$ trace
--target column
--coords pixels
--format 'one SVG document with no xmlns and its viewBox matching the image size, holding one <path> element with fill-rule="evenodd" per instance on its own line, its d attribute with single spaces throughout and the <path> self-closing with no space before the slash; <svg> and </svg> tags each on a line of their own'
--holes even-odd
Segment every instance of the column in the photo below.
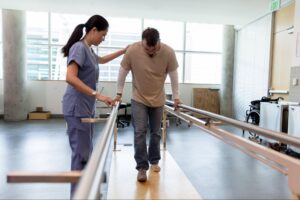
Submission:
<svg viewBox="0 0 300 200">
<path fill-rule="evenodd" d="M 228 117 L 232 117 L 232 109 L 233 100 L 232 96 L 233 88 L 233 80 L 234 60 L 235 34 L 235 30 L 233 26 L 229 25 L 224 25 L 223 40 L 222 61 L 222 69 L 220 93 L 220 114 Z"/>
<path fill-rule="evenodd" d="M 27 119 L 26 82 L 26 73 L 25 32 L 25 26 L 26 18 L 25 11 L 9 10 L 3 9 L 2 13 L 3 29 L 3 64 L 4 96 L 4 120 L 11 121 L 18 121 Z"/>
</svg>

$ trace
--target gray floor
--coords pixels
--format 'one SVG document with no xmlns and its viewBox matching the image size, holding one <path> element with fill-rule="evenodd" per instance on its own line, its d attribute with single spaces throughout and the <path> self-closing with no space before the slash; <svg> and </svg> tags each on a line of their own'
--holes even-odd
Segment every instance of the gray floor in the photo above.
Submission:
<svg viewBox="0 0 300 200">
<path fill-rule="evenodd" d="M 290 199 L 290 194 L 287 183 L 287 177 L 269 167 L 226 144 L 195 127 L 188 128 L 187 125 L 183 124 L 177 127 L 171 124 L 171 126 L 168 130 L 168 137 L 167 146 L 168 150 L 204 199 Z M 70 157 L 70 152 L 67 135 L 65 133 L 65 124 L 63 119 L 50 119 L 52 120 L 40 121 L 8 122 L 0 121 L 0 199 L 69 199 L 69 184 L 6 184 L 6 174 L 11 171 L 19 170 L 42 171 L 65 171 L 69 170 Z M 132 144 L 132 128 L 128 127 L 120 130 L 118 141 L 121 144 Z M 102 126 L 97 124 L 96 133 L 100 133 Z M 95 141 L 97 141 L 99 134 L 95 134 Z M 241 132 L 234 130 L 238 135 Z"/>
</svg>

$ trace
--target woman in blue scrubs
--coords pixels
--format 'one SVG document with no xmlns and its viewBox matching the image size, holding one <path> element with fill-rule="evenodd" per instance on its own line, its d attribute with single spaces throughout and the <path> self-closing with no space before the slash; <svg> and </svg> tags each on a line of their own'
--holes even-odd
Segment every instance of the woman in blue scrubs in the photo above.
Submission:
<svg viewBox="0 0 300 200">
<path fill-rule="evenodd" d="M 63 99 L 63 111 L 64 117 L 67 123 L 67 132 L 69 136 L 69 141 L 72 152 L 71 170 L 82 170 L 88 161 L 92 151 L 92 147 L 93 125 L 89 123 L 82 123 L 80 118 L 87 118 L 94 117 L 95 105 L 96 100 L 104 102 L 106 105 L 110 106 L 113 104 L 113 100 L 109 97 L 101 94 L 96 91 L 96 83 L 98 82 L 99 72 L 99 63 L 103 64 L 108 62 L 125 53 L 126 52 L 126 48 L 105 56 L 100 57 L 92 50 L 91 45 L 97 46 L 104 40 L 107 33 L 109 25 L 106 19 L 99 15 L 91 16 L 86 23 L 77 25 L 69 39 L 66 45 L 62 48 L 62 52 L 67 59 L 67 70 L 66 81 L 68 84 Z M 75 188 L 74 183 L 71 188 L 71 193 L 73 193 Z"/>
</svg>

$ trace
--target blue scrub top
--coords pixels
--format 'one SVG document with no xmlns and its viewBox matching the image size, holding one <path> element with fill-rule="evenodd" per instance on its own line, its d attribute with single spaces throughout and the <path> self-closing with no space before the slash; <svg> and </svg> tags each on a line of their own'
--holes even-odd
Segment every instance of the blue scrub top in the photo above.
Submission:
<svg viewBox="0 0 300 200">
<path fill-rule="evenodd" d="M 70 48 L 69 55 L 67 61 L 68 66 L 72 61 L 77 63 L 79 67 L 78 72 L 78 78 L 87 85 L 94 90 L 96 90 L 96 84 L 98 81 L 99 74 L 98 57 L 83 41 L 78 41 Z M 69 83 L 63 97 L 63 113 L 65 116 L 86 117 L 93 117 L 95 109 L 95 104 L 96 100 L 94 96 L 89 96 L 82 93 L 77 90 L 72 86 Z"/>
</svg>

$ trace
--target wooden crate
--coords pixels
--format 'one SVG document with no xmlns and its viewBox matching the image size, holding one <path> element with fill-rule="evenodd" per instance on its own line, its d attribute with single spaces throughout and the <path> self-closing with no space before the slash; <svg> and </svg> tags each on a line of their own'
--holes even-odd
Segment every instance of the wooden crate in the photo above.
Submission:
<svg viewBox="0 0 300 200">
<path fill-rule="evenodd" d="M 31 120 L 45 120 L 50 118 L 51 114 L 51 112 L 47 111 L 40 112 L 34 111 L 35 112 L 30 112 L 28 115 L 28 119 Z"/>
<path fill-rule="evenodd" d="M 210 112 L 217 113 L 215 114 L 220 114 L 220 106 L 219 93 L 218 89 L 200 88 L 193 88 L 193 107 Z M 206 118 L 208 117 L 198 114 L 194 114 L 195 117 L 200 118 Z"/>
</svg>

